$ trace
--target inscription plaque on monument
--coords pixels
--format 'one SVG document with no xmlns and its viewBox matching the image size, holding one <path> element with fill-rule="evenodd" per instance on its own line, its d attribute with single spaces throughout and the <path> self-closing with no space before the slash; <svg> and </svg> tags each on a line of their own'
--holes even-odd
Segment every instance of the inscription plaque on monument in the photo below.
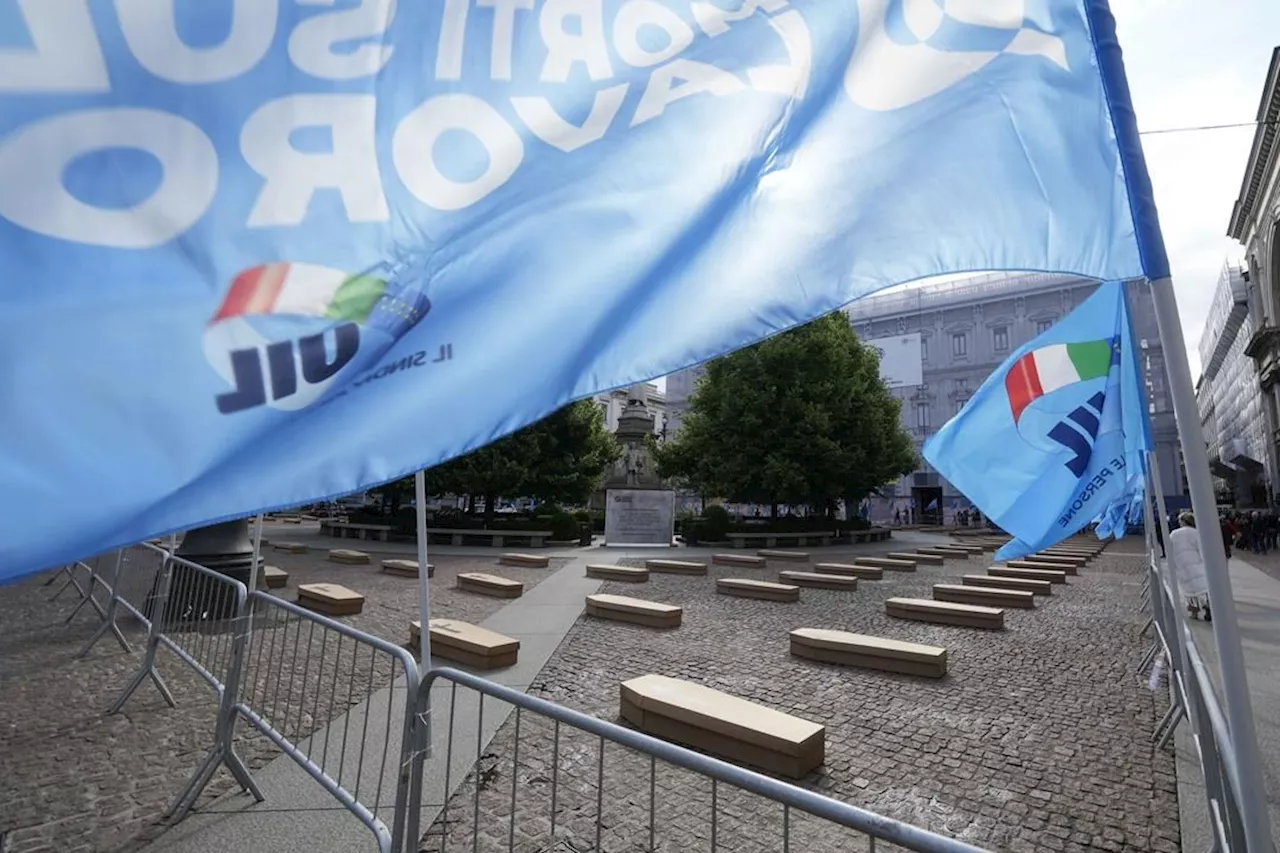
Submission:
<svg viewBox="0 0 1280 853">
<path fill-rule="evenodd" d="M 644 489 L 609 489 L 607 493 L 605 525 L 605 545 L 610 546 L 651 546 L 670 547 L 673 537 L 674 511 L 674 492 L 670 490 Z"/>
</svg>

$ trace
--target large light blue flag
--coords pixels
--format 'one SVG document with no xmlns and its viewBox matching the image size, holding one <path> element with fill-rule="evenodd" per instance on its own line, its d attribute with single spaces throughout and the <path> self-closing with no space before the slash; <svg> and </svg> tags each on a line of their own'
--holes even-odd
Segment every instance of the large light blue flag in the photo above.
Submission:
<svg viewBox="0 0 1280 853">
<path fill-rule="evenodd" d="M 997 552 L 998 559 L 1017 558 L 1060 542 L 1116 506 L 1128 508 L 1136 484 L 1140 490 L 1145 456 L 1151 444 L 1140 370 L 1122 283 L 1106 283 L 1060 322 L 1018 350 L 986 380 L 964 408 L 924 445 L 924 458 L 1014 539 Z"/>
<path fill-rule="evenodd" d="M 462 454 L 591 393 L 644 380 L 738 348 L 895 283 L 970 270 L 1046 270 L 1113 279 L 1168 274 L 1111 16 L 1102 0 L 431 0 L 254 0 L 0 0 L 0 561 L 1 579 L 145 537 L 373 486 Z"/>
</svg>

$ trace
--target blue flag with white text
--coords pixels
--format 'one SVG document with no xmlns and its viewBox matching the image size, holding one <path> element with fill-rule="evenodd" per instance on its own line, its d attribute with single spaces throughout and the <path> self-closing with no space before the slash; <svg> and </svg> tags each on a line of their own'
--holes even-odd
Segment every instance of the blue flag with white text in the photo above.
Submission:
<svg viewBox="0 0 1280 853">
<path fill-rule="evenodd" d="M 888 286 L 938 274 L 985 270 L 1046 270 L 1114 280 L 1169 273 L 1115 35 L 1105 0 L 566 0 L 523 2 L 344 0 L 313 2 L 0 0 L 0 519 L 0 581 L 158 534 L 365 489 L 463 454 L 590 394 L 647 380 L 749 344 Z"/>
<path fill-rule="evenodd" d="M 999 559 L 1016 559 L 1062 541 L 1115 506 L 1127 511 L 1136 481 L 1139 490 L 1151 441 L 1136 347 L 1128 316 L 1123 283 L 1106 283 L 1059 323 L 1019 349 L 987 378 L 965 407 L 923 446 L 928 462 L 1014 539 L 996 552 Z"/>
</svg>

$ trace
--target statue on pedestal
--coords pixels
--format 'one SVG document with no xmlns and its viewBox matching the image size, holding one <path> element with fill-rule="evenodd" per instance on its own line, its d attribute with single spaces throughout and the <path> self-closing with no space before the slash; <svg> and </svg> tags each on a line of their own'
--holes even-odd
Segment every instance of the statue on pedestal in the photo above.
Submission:
<svg viewBox="0 0 1280 853">
<path fill-rule="evenodd" d="M 605 545 L 618 546 L 670 547 L 673 543 L 674 511 L 674 493 L 668 489 L 658 475 L 653 453 L 655 414 L 648 406 L 650 387 L 647 383 L 633 386 L 627 390 L 627 404 L 619 415 L 615 436 L 621 447 L 621 452 L 597 496 L 598 507 L 605 509 Z"/>
<path fill-rule="evenodd" d="M 619 416 L 615 436 L 622 447 L 622 453 L 607 476 L 603 488 L 661 489 L 666 487 L 657 475 L 656 467 L 649 444 L 650 438 L 654 434 L 655 414 L 648 406 L 647 401 L 649 387 L 647 383 L 630 386 L 627 392 L 627 404 Z"/>
</svg>

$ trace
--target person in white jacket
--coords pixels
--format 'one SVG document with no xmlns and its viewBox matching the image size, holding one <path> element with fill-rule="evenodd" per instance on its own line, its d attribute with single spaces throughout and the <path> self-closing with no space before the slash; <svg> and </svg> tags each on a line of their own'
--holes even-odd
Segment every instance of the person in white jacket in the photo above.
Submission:
<svg viewBox="0 0 1280 853">
<path fill-rule="evenodd" d="M 1202 613 L 1205 621 L 1211 621 L 1211 612 L 1207 596 L 1207 577 L 1194 517 L 1191 512 L 1184 512 L 1179 515 L 1180 526 L 1169 534 L 1168 560 L 1172 565 L 1179 587 L 1179 591 L 1192 618 L 1199 618 Z"/>
</svg>

